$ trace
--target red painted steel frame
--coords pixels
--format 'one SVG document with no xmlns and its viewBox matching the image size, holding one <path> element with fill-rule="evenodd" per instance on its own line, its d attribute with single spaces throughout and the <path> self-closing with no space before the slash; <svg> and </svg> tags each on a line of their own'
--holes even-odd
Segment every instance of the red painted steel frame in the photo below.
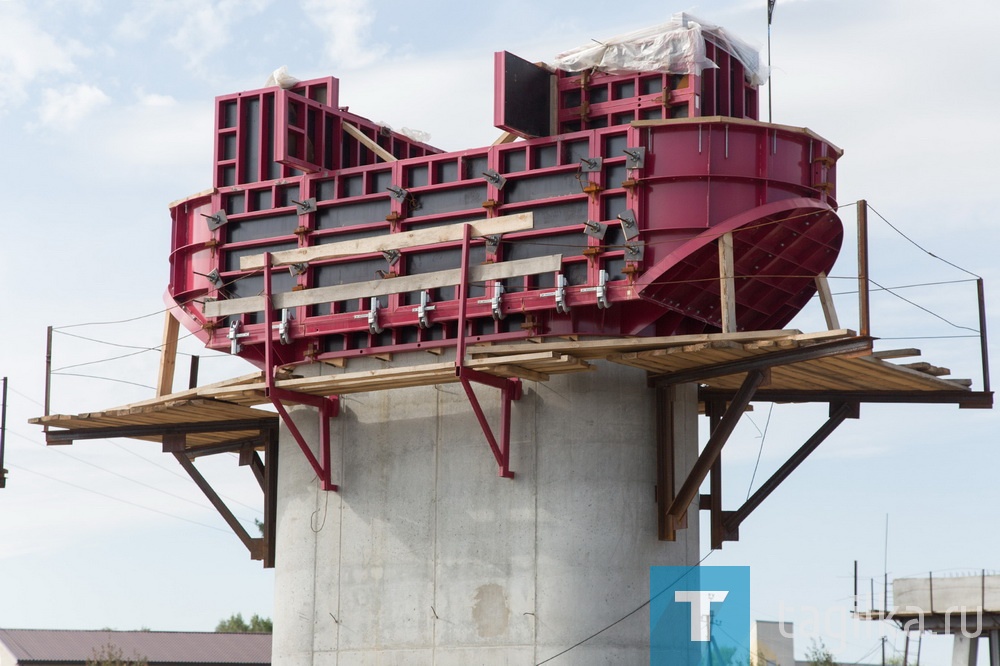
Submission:
<svg viewBox="0 0 1000 666">
<path fill-rule="evenodd" d="M 274 316 L 271 298 L 271 253 L 265 253 L 264 279 L 265 321 L 265 393 L 275 407 L 286 426 L 319 478 L 323 490 L 334 491 L 338 490 L 338 486 L 332 482 L 329 420 L 339 414 L 339 398 L 314 396 L 281 389 L 275 386 L 275 370 L 277 366 L 274 353 Z M 317 407 L 319 411 L 319 424 L 321 461 L 317 460 L 308 443 L 283 405 L 283 400 Z"/>
<path fill-rule="evenodd" d="M 638 336 L 707 333 L 722 330 L 716 240 L 725 231 L 734 235 L 737 330 L 782 328 L 815 294 L 814 277 L 831 269 L 843 240 L 835 197 L 838 148 L 807 130 L 758 122 L 756 88 L 747 83 L 738 61 L 710 43 L 711 55 L 722 67 L 703 76 L 556 74 L 555 109 L 561 134 L 445 154 L 339 108 L 337 79 L 308 80 L 293 90 L 265 89 L 218 98 L 216 123 L 217 189 L 173 205 L 170 296 L 185 325 L 213 349 L 229 348 L 228 327 L 235 320 L 244 334 L 241 356 L 263 367 L 273 333 L 257 312 L 216 319 L 203 314 L 202 298 L 240 298 L 261 293 L 261 275 L 239 267 L 241 257 L 525 212 L 534 213 L 534 229 L 504 235 L 486 255 L 483 238 L 402 250 L 390 265 L 379 253 L 314 261 L 293 274 L 286 266 L 273 271 L 277 291 L 369 281 L 377 271 L 389 278 L 469 265 L 561 253 L 559 272 L 476 285 L 487 293 L 503 285 L 498 313 L 468 285 L 432 290 L 433 312 L 418 315 L 419 292 L 392 294 L 379 300 L 378 327 L 367 326 L 368 298 L 294 308 L 290 344 L 281 348 L 282 364 L 410 350 L 455 347 L 461 359 L 466 343 L 564 335 Z M 343 130 L 347 122 L 398 159 L 387 163 Z M 222 222 L 209 230 L 206 219 Z"/>
<path fill-rule="evenodd" d="M 511 402 L 521 398 L 520 380 L 500 378 L 465 367 L 466 333 L 468 322 L 466 317 L 468 297 L 468 278 L 471 231 L 469 226 L 465 226 L 463 231 L 461 272 L 462 278 L 459 287 L 459 302 L 460 306 L 456 352 L 456 372 L 499 467 L 499 476 L 506 478 L 514 478 L 514 472 L 509 470 Z M 473 382 L 497 388 L 501 391 L 501 428 L 499 440 L 495 436 L 472 386 Z"/>
</svg>

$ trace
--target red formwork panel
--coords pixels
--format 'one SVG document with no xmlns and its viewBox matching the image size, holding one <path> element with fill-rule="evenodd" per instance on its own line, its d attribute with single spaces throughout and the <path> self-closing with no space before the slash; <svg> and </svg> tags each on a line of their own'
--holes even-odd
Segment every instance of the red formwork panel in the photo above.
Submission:
<svg viewBox="0 0 1000 666">
<path fill-rule="evenodd" d="M 807 130 L 758 122 L 755 88 L 747 84 L 739 61 L 715 54 L 721 66 L 702 75 L 552 75 L 551 115 L 559 132 L 516 142 L 447 153 L 379 126 L 338 106 L 336 78 L 320 79 L 293 90 L 270 88 L 218 98 L 216 188 L 174 205 L 169 296 L 186 325 L 212 349 L 235 350 L 230 331 L 239 330 L 239 354 L 261 364 L 264 319 L 259 311 L 213 318 L 205 315 L 204 300 L 256 296 L 264 289 L 261 271 L 240 269 L 244 257 L 531 212 L 534 227 L 493 239 L 473 239 L 470 252 L 475 265 L 562 255 L 558 271 L 470 284 L 462 320 L 457 288 L 449 286 L 380 296 L 375 301 L 366 297 L 299 306 L 291 313 L 287 344 L 280 347 L 281 363 L 453 345 L 462 330 L 470 341 L 506 340 L 545 335 L 664 335 L 718 331 L 721 327 L 717 238 L 731 231 L 735 247 L 737 320 L 740 331 L 783 327 L 813 295 L 815 275 L 831 270 L 842 241 L 842 227 L 836 215 L 835 172 L 840 149 Z M 403 248 L 395 257 L 376 253 L 323 259 L 273 270 L 274 293 L 434 273 L 461 265 L 462 241 L 449 241 L 426 247 Z M 347 122 L 369 139 L 361 142 L 343 128 Z M 376 143 L 393 161 L 377 156 L 366 144 Z M 502 88 L 516 87 L 516 77 L 507 79 Z"/>
</svg>

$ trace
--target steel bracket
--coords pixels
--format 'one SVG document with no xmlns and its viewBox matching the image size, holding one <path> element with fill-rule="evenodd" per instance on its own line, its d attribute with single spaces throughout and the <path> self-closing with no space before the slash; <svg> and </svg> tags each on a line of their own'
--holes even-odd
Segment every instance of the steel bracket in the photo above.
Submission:
<svg viewBox="0 0 1000 666">
<path fill-rule="evenodd" d="M 317 202 L 315 197 L 314 197 L 301 201 L 291 200 L 296 207 L 296 211 L 299 216 L 315 212 L 317 211 Z"/>
<path fill-rule="evenodd" d="M 580 293 L 596 293 L 598 309 L 606 309 L 610 307 L 607 297 L 607 288 L 608 274 L 605 269 L 601 269 L 599 273 L 599 281 L 597 286 L 580 289 Z"/>
<path fill-rule="evenodd" d="M 593 237 L 599 240 L 603 240 L 606 234 L 609 225 L 602 223 L 589 220 L 585 224 L 585 233 L 589 236 Z"/>
<path fill-rule="evenodd" d="M 499 476 L 506 478 L 514 478 L 514 473 L 509 468 L 510 442 L 511 402 L 519 400 L 522 394 L 520 379 L 493 376 L 464 366 L 468 325 L 467 316 L 471 234 L 470 227 L 466 224 L 463 234 L 461 261 L 461 280 L 459 284 L 459 311 L 455 363 L 455 372 L 468 398 L 498 465 Z M 472 386 L 473 382 L 500 389 L 501 396 L 500 434 L 498 438 L 489 423 Z M 498 282 L 495 295 L 498 299 L 503 290 Z"/>
<path fill-rule="evenodd" d="M 231 344 L 231 355 L 238 355 L 243 349 L 242 345 L 238 340 L 242 338 L 249 337 L 250 333 L 246 332 L 240 332 L 242 324 L 238 319 L 231 322 L 227 336 Z"/>
<path fill-rule="evenodd" d="M 641 146 L 637 147 L 628 147 L 623 150 L 628 159 L 626 165 L 626 169 L 639 169 L 644 167 L 646 154 L 646 148 Z"/>
<path fill-rule="evenodd" d="M 425 329 L 429 328 L 431 326 L 427 312 L 435 310 L 435 306 L 430 304 L 430 298 L 428 292 L 425 290 L 421 292 L 420 299 L 420 304 L 412 311 L 418 314 L 418 324 L 420 328 Z"/>
<path fill-rule="evenodd" d="M 320 480 L 321 488 L 327 491 L 335 491 L 340 488 L 332 482 L 331 444 L 330 439 L 330 419 L 339 415 L 339 398 L 335 396 L 317 396 L 284 389 L 276 386 L 275 371 L 278 365 L 274 342 L 274 310 L 272 304 L 272 276 L 271 253 L 264 253 L 264 284 L 265 344 L 265 395 L 270 401 Z M 319 413 L 320 459 L 316 457 L 310 445 L 286 410 L 284 401 L 316 407 Z M 377 308 L 377 299 L 372 299 L 374 308 Z M 282 314 L 285 322 L 287 309 Z"/>
<path fill-rule="evenodd" d="M 568 285 L 566 278 L 561 272 L 556 275 L 556 288 L 554 291 L 544 292 L 539 294 L 540 297 L 554 297 L 556 302 L 556 311 L 563 314 L 569 313 L 570 307 L 566 300 L 566 288 Z"/>
<path fill-rule="evenodd" d="M 630 241 L 636 237 L 639 233 L 636 214 L 633 209 L 628 209 L 616 217 L 620 222 L 626 239 Z"/>
<path fill-rule="evenodd" d="M 372 297 L 371 302 L 370 309 L 367 315 L 369 330 L 372 335 L 377 335 L 382 333 L 384 329 L 380 324 L 378 315 L 379 309 L 379 302 L 376 297 Z"/>
</svg>

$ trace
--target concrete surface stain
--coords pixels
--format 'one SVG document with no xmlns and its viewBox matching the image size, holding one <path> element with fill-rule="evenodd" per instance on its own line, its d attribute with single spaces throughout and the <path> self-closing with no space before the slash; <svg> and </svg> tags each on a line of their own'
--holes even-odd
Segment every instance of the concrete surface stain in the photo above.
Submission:
<svg viewBox="0 0 1000 666">
<path fill-rule="evenodd" d="M 504 634 L 508 628 L 510 612 L 503 589 L 499 584 L 492 583 L 477 587 L 472 614 L 479 636 L 485 638 L 496 637 Z"/>
</svg>

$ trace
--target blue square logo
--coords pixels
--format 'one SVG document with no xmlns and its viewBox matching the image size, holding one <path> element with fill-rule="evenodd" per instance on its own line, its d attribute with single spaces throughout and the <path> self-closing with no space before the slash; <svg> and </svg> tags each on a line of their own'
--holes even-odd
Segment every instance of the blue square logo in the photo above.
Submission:
<svg viewBox="0 0 1000 666">
<path fill-rule="evenodd" d="M 750 666 L 750 574 L 749 567 L 650 567 L 650 666 Z"/>
</svg>

